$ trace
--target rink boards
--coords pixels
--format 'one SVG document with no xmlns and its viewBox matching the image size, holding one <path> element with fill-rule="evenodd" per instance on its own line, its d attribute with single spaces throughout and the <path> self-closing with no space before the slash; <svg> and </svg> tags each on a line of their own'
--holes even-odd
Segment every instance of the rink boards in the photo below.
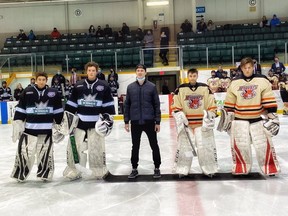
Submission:
<svg viewBox="0 0 288 216">
<path fill-rule="evenodd" d="M 0 111 L 1 115 L 0 116 L 0 120 L 1 124 L 5 124 L 10 123 L 14 116 L 15 108 L 18 102 L 16 101 L 9 101 L 7 102 L 0 102 Z M 160 101 L 160 106 L 162 117 L 166 118 L 170 116 L 171 115 L 171 111 L 170 106 L 172 102 L 172 95 L 159 95 Z M 214 95 L 218 109 L 218 110 L 222 108 L 223 108 L 226 93 L 224 92 L 220 93 L 214 93 Z M 283 106 L 284 106 L 280 95 L 280 91 L 279 90 L 275 90 L 272 92 L 274 92 L 276 99 L 278 107 L 278 112 L 281 113 L 283 112 Z M 115 114 L 116 112 L 115 118 L 116 120 L 123 119 L 123 118 L 122 114 L 119 114 L 118 98 L 114 96 L 115 108 Z"/>
</svg>

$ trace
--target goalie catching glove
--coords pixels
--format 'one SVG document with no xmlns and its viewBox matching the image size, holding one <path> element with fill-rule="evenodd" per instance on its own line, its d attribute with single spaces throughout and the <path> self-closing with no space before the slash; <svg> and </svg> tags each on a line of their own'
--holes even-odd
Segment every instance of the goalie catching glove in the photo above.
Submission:
<svg viewBox="0 0 288 216">
<path fill-rule="evenodd" d="M 268 115 L 261 115 L 261 116 L 263 120 L 263 126 L 266 133 L 271 136 L 276 136 L 278 133 L 280 128 L 279 119 L 277 115 L 278 114 L 271 113 L 266 114 Z"/>
<path fill-rule="evenodd" d="M 203 118 L 202 127 L 205 130 L 213 130 L 215 127 L 215 120 L 216 114 L 214 112 L 203 110 L 204 114 Z"/>
<path fill-rule="evenodd" d="M 184 128 L 184 127 L 189 125 L 188 119 L 187 118 L 183 111 L 175 111 L 177 112 L 173 112 L 172 114 L 175 120 L 177 132 L 178 135 Z"/>
<path fill-rule="evenodd" d="M 22 133 L 24 132 L 25 128 L 25 123 L 21 120 L 16 120 L 12 122 L 13 130 L 12 137 L 12 141 L 15 142 L 19 139 Z"/>
<path fill-rule="evenodd" d="M 106 113 L 102 114 L 99 114 L 99 119 L 96 123 L 95 125 L 95 129 L 97 134 L 103 137 L 107 136 L 111 133 L 113 126 L 113 116 Z"/>
</svg>

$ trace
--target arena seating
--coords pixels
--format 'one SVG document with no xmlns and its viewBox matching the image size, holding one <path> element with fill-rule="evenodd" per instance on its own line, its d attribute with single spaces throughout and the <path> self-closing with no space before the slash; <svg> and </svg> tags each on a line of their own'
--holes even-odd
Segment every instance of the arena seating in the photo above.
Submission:
<svg viewBox="0 0 288 216">
<path fill-rule="evenodd" d="M 117 62 L 118 66 L 127 66 L 127 67 L 135 65 L 140 62 L 140 49 L 143 45 L 141 41 L 136 41 L 132 35 L 125 36 L 123 42 L 116 41 L 114 37 L 89 37 L 84 33 L 74 33 L 72 34 L 63 34 L 60 39 L 51 39 L 49 35 L 37 35 L 37 40 L 18 41 L 16 37 L 11 37 L 6 39 L 4 46 L 1 51 L 1 54 L 24 54 L 35 53 L 38 64 L 42 63 L 42 56 L 44 56 L 44 64 L 61 64 L 64 69 L 66 66 L 66 55 L 68 55 L 69 65 L 78 68 L 82 68 L 85 63 L 91 59 L 91 54 L 93 60 L 99 63 L 101 67 L 111 67 L 114 63 L 117 57 Z M 19 56 L 10 62 L 11 66 L 24 65 L 31 65 L 31 56 Z M 116 57 L 115 56 L 116 51 Z"/>
<path fill-rule="evenodd" d="M 279 52 L 284 51 L 286 42 L 288 42 L 288 22 L 283 22 L 280 26 L 271 28 L 269 27 L 260 28 L 258 24 L 241 24 L 225 26 L 217 26 L 216 30 L 196 33 L 191 32 L 187 33 L 178 33 L 177 38 L 177 44 L 183 47 L 183 64 L 203 63 L 207 63 L 207 55 L 206 48 L 208 48 L 208 58 L 209 62 L 232 62 L 232 46 L 234 53 L 234 60 L 237 61 L 245 56 L 258 57 L 258 50 L 260 46 L 260 56 L 262 60 L 271 60 L 276 53 Z"/>
</svg>

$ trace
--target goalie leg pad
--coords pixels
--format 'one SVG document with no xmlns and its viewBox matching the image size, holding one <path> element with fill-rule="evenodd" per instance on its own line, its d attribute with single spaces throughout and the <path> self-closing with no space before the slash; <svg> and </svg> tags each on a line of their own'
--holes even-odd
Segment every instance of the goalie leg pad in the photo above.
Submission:
<svg viewBox="0 0 288 216">
<path fill-rule="evenodd" d="M 93 178 L 100 179 L 104 178 L 107 175 L 108 171 L 106 165 L 105 141 L 105 137 L 102 136 L 98 134 L 95 130 L 91 129 L 89 129 L 87 133 L 88 149 L 88 154 L 89 168 L 91 169 L 92 173 L 91 177 Z"/>
<path fill-rule="evenodd" d="M 36 150 L 37 137 L 23 133 L 20 137 L 16 154 L 15 162 L 11 177 L 16 179 L 17 181 L 22 182 L 26 180 L 30 173 L 34 163 Z"/>
<path fill-rule="evenodd" d="M 196 143 L 197 147 L 198 159 L 199 164 L 202 171 L 205 175 L 210 176 L 218 172 L 219 167 L 218 169 L 217 154 L 216 147 L 213 130 L 208 130 L 204 129 L 204 131 L 201 127 L 197 127 L 194 131 L 195 131 Z"/>
<path fill-rule="evenodd" d="M 53 144 L 51 135 L 38 135 L 36 151 L 37 159 L 37 166 L 38 168 L 37 173 L 37 177 L 42 179 L 43 180 L 51 180 L 53 176 L 54 172 L 54 161 Z"/>
<path fill-rule="evenodd" d="M 250 125 L 250 131 L 252 139 L 253 144 L 255 149 L 256 155 L 257 160 L 261 170 L 265 175 L 272 175 L 277 174 L 280 172 L 280 168 L 272 141 L 271 136 L 269 136 L 265 133 L 262 122 L 260 121 Z"/>
<path fill-rule="evenodd" d="M 238 175 L 247 174 L 251 171 L 252 165 L 252 156 L 250 143 L 251 143 L 250 139 L 249 128 L 249 122 L 247 121 L 235 120 L 233 122 L 232 120 L 231 133 L 231 147 L 233 163 L 232 174 Z"/>
<path fill-rule="evenodd" d="M 72 148 L 71 141 L 72 140 L 68 139 L 67 152 L 67 166 L 64 171 L 63 174 L 63 176 L 70 179 L 70 180 L 74 180 L 79 178 L 81 177 L 81 173 L 80 171 L 76 169 L 75 164 Z M 86 166 L 87 156 L 86 152 L 85 154 L 84 151 L 85 147 L 85 143 L 83 144 L 85 136 L 85 131 L 80 129 L 76 128 L 74 134 L 77 152 L 79 158 L 79 162 L 80 164 L 84 164 L 84 162 Z"/>
<path fill-rule="evenodd" d="M 184 130 L 180 130 L 182 131 L 178 134 L 178 145 L 175 158 L 174 166 L 172 172 L 175 173 L 182 175 L 188 175 L 192 164 L 193 155 L 192 152 L 192 148 L 190 144 L 189 145 L 189 140 L 185 131 Z M 195 139 L 194 135 L 189 133 L 191 140 L 195 140 Z"/>
</svg>

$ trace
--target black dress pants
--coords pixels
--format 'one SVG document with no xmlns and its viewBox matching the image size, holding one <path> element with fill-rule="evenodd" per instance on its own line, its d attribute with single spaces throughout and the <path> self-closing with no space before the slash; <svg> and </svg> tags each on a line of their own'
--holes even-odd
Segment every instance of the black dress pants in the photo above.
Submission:
<svg viewBox="0 0 288 216">
<path fill-rule="evenodd" d="M 142 132 L 144 131 L 147 135 L 151 149 L 152 149 L 152 155 L 155 167 L 155 168 L 159 168 L 161 163 L 161 159 L 160 152 L 157 139 L 157 134 L 155 130 L 155 123 L 147 123 L 143 125 L 135 124 L 131 124 L 132 147 L 131 158 L 132 169 L 136 169 L 138 166 L 139 156 L 139 152 L 141 137 Z"/>
</svg>

